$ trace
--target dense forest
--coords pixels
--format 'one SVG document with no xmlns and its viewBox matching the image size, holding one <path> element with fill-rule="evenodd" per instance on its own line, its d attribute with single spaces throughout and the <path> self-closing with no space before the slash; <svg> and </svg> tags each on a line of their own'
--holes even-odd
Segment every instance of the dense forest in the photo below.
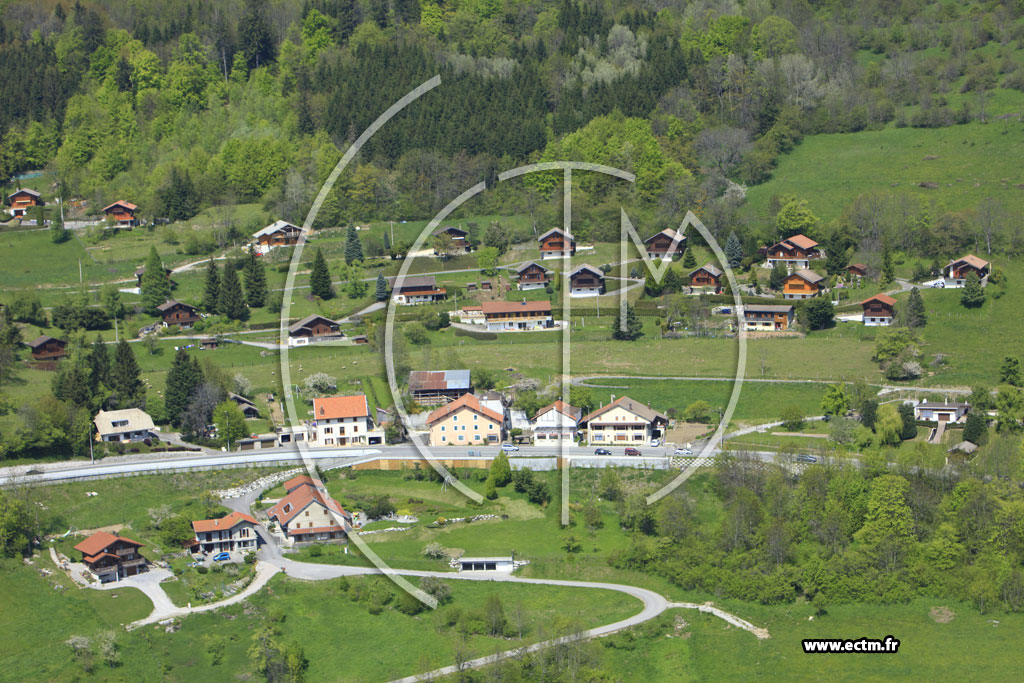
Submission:
<svg viewBox="0 0 1024 683">
<path fill-rule="evenodd" d="M 628 168 L 639 176 L 636 185 L 585 180 L 574 217 L 583 238 L 612 238 L 623 202 L 651 234 L 693 207 L 717 236 L 737 229 L 748 252 L 781 229 L 771 217 L 750 218 L 738 211 L 745 187 L 769 180 L 779 157 L 808 135 L 896 126 L 937 127 L 983 120 L 994 93 L 1024 89 L 1020 3 L 836 2 L 737 0 L 590 2 L 571 0 L 342 0 L 127 3 L 113 0 L 8 3 L 0 15 L 0 90 L 7 105 L 0 113 L 0 178 L 43 167 L 56 173 L 62 193 L 87 199 L 93 207 L 130 196 L 151 217 L 183 219 L 209 206 L 255 201 L 291 222 L 302 220 L 320 184 L 355 136 L 396 99 L 437 72 L 443 84 L 377 133 L 325 205 L 317 225 L 328 226 L 380 218 L 427 218 L 462 190 L 502 169 L 530 161 L 571 157 Z M 1024 231 L 1009 223 L 1003 206 L 947 207 L 889 193 L 860 197 L 829 225 L 803 214 L 802 229 L 836 245 L 877 252 L 885 239 L 908 253 L 946 254 L 968 246 L 1015 252 L 1024 249 Z M 553 179 L 538 178 L 483 195 L 475 209 L 532 214 L 536 225 L 558 220 Z M 782 196 L 773 205 L 773 212 L 799 212 L 801 197 Z M 863 54 L 885 56 L 864 65 Z"/>
</svg>

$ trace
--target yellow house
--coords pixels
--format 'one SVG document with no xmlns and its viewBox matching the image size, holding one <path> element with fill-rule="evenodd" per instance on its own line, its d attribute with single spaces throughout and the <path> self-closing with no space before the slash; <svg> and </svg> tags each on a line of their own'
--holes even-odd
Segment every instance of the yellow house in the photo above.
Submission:
<svg viewBox="0 0 1024 683">
<path fill-rule="evenodd" d="M 503 417 L 494 411 L 481 405 L 477 398 L 472 394 L 466 393 L 456 400 L 434 410 L 428 417 L 427 423 L 430 434 L 430 446 L 447 445 L 475 445 L 487 443 L 498 443 L 502 438 Z"/>
<path fill-rule="evenodd" d="M 607 446 L 632 446 L 643 445 L 654 439 L 660 439 L 668 420 L 666 416 L 644 404 L 627 397 L 620 397 L 607 405 L 591 413 L 582 419 L 581 423 L 586 427 L 590 445 Z"/>
</svg>

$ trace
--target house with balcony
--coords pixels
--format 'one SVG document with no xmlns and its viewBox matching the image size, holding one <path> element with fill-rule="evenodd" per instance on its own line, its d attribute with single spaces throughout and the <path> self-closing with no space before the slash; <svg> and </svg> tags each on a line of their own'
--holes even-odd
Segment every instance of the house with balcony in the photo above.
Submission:
<svg viewBox="0 0 1024 683">
<path fill-rule="evenodd" d="M 527 290 L 543 288 L 550 284 L 552 271 L 532 261 L 531 261 L 515 269 L 518 290 Z"/>
<path fill-rule="evenodd" d="M 761 331 L 787 331 L 792 327 L 794 319 L 794 307 L 790 305 L 774 305 L 746 304 L 743 308 L 744 327 L 746 331 L 756 332 Z"/>
<path fill-rule="evenodd" d="M 27 188 L 23 188 L 7 196 L 9 207 L 7 211 L 11 215 L 15 217 L 25 217 L 30 209 L 35 206 L 43 206 L 40 192 Z"/>
<path fill-rule="evenodd" d="M 179 326 L 183 329 L 190 329 L 201 317 L 197 308 L 193 306 L 171 299 L 157 306 L 157 310 L 162 319 L 162 323 L 163 327 Z"/>
<path fill-rule="evenodd" d="M 572 271 L 569 275 L 569 281 L 570 285 L 569 294 L 572 298 L 581 297 L 597 296 L 603 294 L 605 290 L 605 278 L 604 274 L 600 269 L 584 264 Z"/>
<path fill-rule="evenodd" d="M 561 442 L 559 441 L 571 443 L 576 440 L 582 415 L 581 409 L 570 405 L 560 399 L 542 408 L 535 414 L 530 422 L 531 428 L 535 443 L 540 445 Z"/>
<path fill-rule="evenodd" d="M 146 571 L 149 562 L 139 553 L 143 544 L 128 538 L 106 532 L 98 531 L 73 547 L 81 553 L 81 561 L 98 580 L 104 583 L 114 581 Z"/>
<path fill-rule="evenodd" d="M 278 220 L 253 234 L 254 243 L 251 248 L 258 254 L 265 254 L 273 248 L 296 245 L 301 237 L 302 228 L 282 220 Z"/>
<path fill-rule="evenodd" d="M 196 520 L 191 523 L 195 534 L 194 546 L 198 545 L 200 551 L 206 553 L 213 553 L 237 551 L 256 551 L 259 544 L 259 536 L 256 530 L 258 524 L 256 519 L 249 515 L 238 511 L 234 511 L 219 519 Z"/>
<path fill-rule="evenodd" d="M 667 228 L 648 238 L 644 242 L 645 248 L 649 256 L 653 258 L 660 258 L 663 260 L 669 260 L 677 258 L 682 254 L 686 247 L 686 237 L 679 231 L 671 228 Z"/>
<path fill-rule="evenodd" d="M 286 495 L 268 510 L 268 518 L 279 525 L 286 543 L 291 546 L 308 543 L 321 542 L 331 542 L 338 543 L 347 541 L 347 529 L 351 528 L 352 518 L 328 493 L 322 481 L 305 476 L 301 476 L 285 482 Z"/>
<path fill-rule="evenodd" d="M 821 257 L 818 243 L 802 234 L 798 234 L 781 240 L 773 245 L 767 247 L 765 251 L 766 257 L 765 267 L 772 268 L 780 261 L 790 271 L 809 268 L 811 260 Z"/>
<path fill-rule="evenodd" d="M 343 447 L 377 445 L 384 445 L 384 436 L 382 431 L 375 428 L 366 396 L 362 394 L 350 396 L 338 396 L 314 399 L 312 429 L 309 445 L 324 447 Z"/>
<path fill-rule="evenodd" d="M 575 238 L 570 234 L 559 228 L 554 228 L 542 234 L 539 238 L 541 259 L 561 258 L 565 256 L 571 256 L 575 254 L 576 248 Z"/>
<path fill-rule="evenodd" d="M 895 310 L 896 299 L 884 293 L 881 293 L 859 302 L 863 309 L 863 314 L 862 321 L 865 326 L 888 326 L 893 323 Z"/>
<path fill-rule="evenodd" d="M 94 419 L 94 423 L 96 430 L 96 440 L 103 442 L 139 442 L 152 437 L 155 430 L 155 426 L 151 416 L 137 407 L 119 410 L 107 411 L 100 410 Z"/>
<path fill-rule="evenodd" d="M 66 341 L 44 334 L 27 343 L 33 360 L 58 360 L 67 356 Z"/>
<path fill-rule="evenodd" d="M 867 275 L 867 265 L 862 263 L 853 263 L 848 265 L 846 269 L 848 278 L 851 282 L 855 281 L 859 281 Z"/>
<path fill-rule="evenodd" d="M 407 276 L 399 283 L 397 278 L 391 278 L 392 294 L 392 300 L 399 305 L 414 305 L 446 300 L 446 289 L 437 286 L 435 276 Z"/>
<path fill-rule="evenodd" d="M 112 221 L 115 227 L 122 228 L 131 228 L 139 225 L 139 221 L 136 215 L 138 209 L 137 205 L 131 203 L 123 200 L 119 200 L 103 208 L 103 211 L 108 220 Z"/>
<path fill-rule="evenodd" d="M 504 416 L 482 405 L 475 395 L 467 393 L 459 398 L 432 411 L 427 418 L 427 426 L 429 430 L 429 441 L 431 446 L 496 444 L 504 438 Z"/>
<path fill-rule="evenodd" d="M 340 323 L 318 314 L 311 314 L 292 324 L 288 328 L 288 346 L 301 346 L 317 342 L 344 338 L 344 333 L 340 331 Z"/>
<path fill-rule="evenodd" d="M 723 274 L 722 270 L 711 264 L 705 264 L 689 273 L 690 285 L 694 287 L 708 288 L 716 292 L 720 290 L 722 285 L 721 282 Z"/>
<path fill-rule="evenodd" d="M 432 233 L 432 237 L 442 237 L 446 244 L 448 254 L 459 254 L 471 252 L 471 245 L 468 236 L 468 231 L 458 227 L 452 226 L 440 227 Z M 438 255 L 436 251 L 434 255 Z"/>
<path fill-rule="evenodd" d="M 822 284 L 824 277 L 816 272 L 806 269 L 799 269 L 789 274 L 784 280 L 783 295 L 785 299 L 806 299 L 816 297 L 822 292 L 824 288 Z"/>
<path fill-rule="evenodd" d="M 943 269 L 943 283 L 946 288 L 961 288 L 965 285 L 968 274 L 973 272 L 977 275 L 982 286 L 986 286 L 991 270 L 991 263 L 971 254 L 969 254 L 961 258 L 949 262 Z"/>
<path fill-rule="evenodd" d="M 642 446 L 654 439 L 661 439 L 668 424 L 667 416 L 638 401 L 623 396 L 583 417 L 580 421 L 580 426 L 586 430 L 587 438 L 591 446 Z"/>
<path fill-rule="evenodd" d="M 488 301 L 481 303 L 485 326 L 488 331 L 519 331 L 549 329 L 554 327 L 554 320 L 550 301 L 528 301 L 524 299 L 520 302 L 494 301 Z"/>
</svg>

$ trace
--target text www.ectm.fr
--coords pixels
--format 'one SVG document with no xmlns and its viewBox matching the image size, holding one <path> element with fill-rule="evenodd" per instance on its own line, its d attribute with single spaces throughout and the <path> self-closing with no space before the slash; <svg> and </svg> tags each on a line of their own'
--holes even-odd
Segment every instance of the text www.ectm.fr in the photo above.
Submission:
<svg viewBox="0 0 1024 683">
<path fill-rule="evenodd" d="M 805 653 L 897 653 L 901 642 L 890 635 L 881 640 L 868 638 L 848 639 L 805 639 L 801 641 Z"/>
</svg>

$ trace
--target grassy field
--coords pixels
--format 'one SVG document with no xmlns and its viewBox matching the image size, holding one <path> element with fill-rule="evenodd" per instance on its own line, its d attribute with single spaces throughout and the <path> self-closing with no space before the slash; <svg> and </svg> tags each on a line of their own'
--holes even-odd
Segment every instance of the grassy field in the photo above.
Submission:
<svg viewBox="0 0 1024 683">
<path fill-rule="evenodd" d="M 771 181 L 749 188 L 743 212 L 761 221 L 769 221 L 768 204 L 772 196 L 791 193 L 807 200 L 812 211 L 824 221 L 834 219 L 858 195 L 873 191 L 905 193 L 922 200 L 934 200 L 952 210 L 973 208 L 985 197 L 997 198 L 1011 213 L 1024 211 L 1024 177 L 1014 160 L 1024 148 L 1024 126 L 1017 122 L 1000 121 L 987 124 L 975 123 L 936 129 L 895 128 L 846 134 L 815 135 L 806 138 L 790 153 L 781 157 Z M 939 188 L 928 189 L 918 186 L 923 182 L 939 183 Z M 993 109 L 990 116 L 1002 113 Z"/>
</svg>

